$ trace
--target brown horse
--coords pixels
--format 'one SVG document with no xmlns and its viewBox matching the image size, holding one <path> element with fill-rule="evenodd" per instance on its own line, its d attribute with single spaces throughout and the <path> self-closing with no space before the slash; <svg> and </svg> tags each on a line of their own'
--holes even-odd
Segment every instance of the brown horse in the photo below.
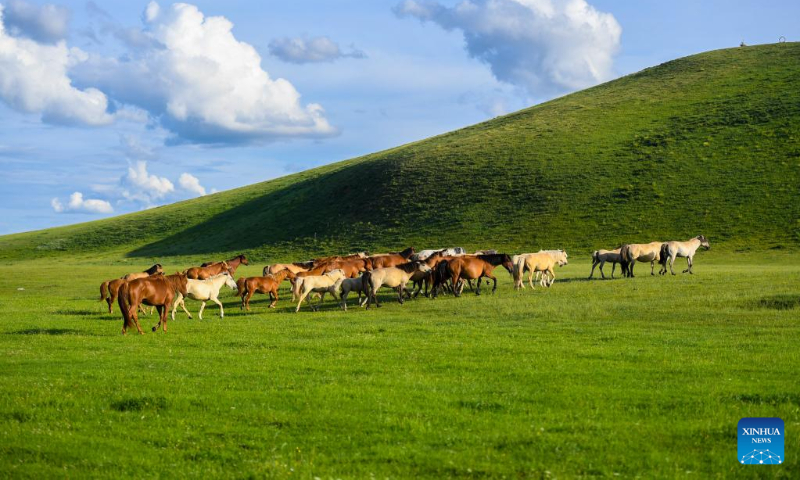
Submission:
<svg viewBox="0 0 800 480">
<path fill-rule="evenodd" d="M 276 274 L 282 270 L 287 269 L 291 271 L 291 273 L 296 274 L 306 271 L 314 267 L 314 260 L 311 261 L 291 263 L 287 264 L 278 264 L 268 265 L 264 267 L 262 272 L 264 276 L 271 274 Z"/>
<path fill-rule="evenodd" d="M 228 260 L 224 261 L 232 271 L 231 275 L 233 275 L 240 264 L 249 265 L 249 263 L 244 253 L 237 256 Z M 224 263 L 222 262 L 206 262 L 202 264 L 201 263 L 201 267 L 208 267 L 217 263 Z"/>
<path fill-rule="evenodd" d="M 183 272 L 189 279 L 193 279 L 204 280 L 216 275 L 218 275 L 227 271 L 233 276 L 236 272 L 230 268 L 226 261 L 214 263 L 205 267 L 192 267 Z"/>
<path fill-rule="evenodd" d="M 142 272 L 137 272 L 128 274 L 120 278 L 106 281 L 103 282 L 100 287 L 100 301 L 107 301 L 109 314 L 113 313 L 113 304 L 116 300 L 119 292 L 119 289 L 124 282 L 127 281 L 163 273 L 163 269 L 161 264 L 156 264 Z"/>
<path fill-rule="evenodd" d="M 400 252 L 370 256 L 368 259 L 370 266 L 369 270 L 373 269 L 393 267 L 409 262 L 408 260 L 415 252 L 413 247 L 409 247 Z"/>
<path fill-rule="evenodd" d="M 325 268 L 324 273 L 330 272 L 335 269 L 340 269 L 344 271 L 346 278 L 356 278 L 363 272 L 371 269 L 371 263 L 365 258 L 360 258 L 359 257 L 346 259 L 330 261 L 324 264 Z"/>
<path fill-rule="evenodd" d="M 274 308 L 278 300 L 278 289 L 283 280 L 287 278 L 294 279 L 294 274 L 285 269 L 276 274 L 259 277 L 249 277 L 245 279 L 243 283 L 242 302 L 241 308 L 247 309 L 245 311 L 250 311 L 249 303 L 254 293 L 269 294 L 271 302 L 268 308 Z"/>
<path fill-rule="evenodd" d="M 455 296 L 459 297 L 464 286 L 459 287 L 459 279 L 478 279 L 476 295 L 480 295 L 480 290 L 482 278 L 486 277 L 493 280 L 493 284 L 492 293 L 496 291 L 497 283 L 497 279 L 492 273 L 495 267 L 501 265 L 511 274 L 513 274 L 513 265 L 510 257 L 506 254 L 493 254 L 489 255 L 463 256 L 447 261 L 447 271 L 452 279 Z"/>
<path fill-rule="evenodd" d="M 167 332 L 167 312 L 175 297 L 175 291 L 180 292 L 183 296 L 187 296 L 187 277 L 183 274 L 177 273 L 169 276 L 159 275 L 137 279 L 123 284 L 120 289 L 118 303 L 123 316 L 122 335 L 126 334 L 127 329 L 135 325 L 140 334 L 143 334 L 138 318 L 138 307 L 143 303 L 151 306 L 155 306 L 159 313 L 159 323 L 151 330 L 156 331 L 158 327 L 163 324 L 163 331 Z"/>
</svg>

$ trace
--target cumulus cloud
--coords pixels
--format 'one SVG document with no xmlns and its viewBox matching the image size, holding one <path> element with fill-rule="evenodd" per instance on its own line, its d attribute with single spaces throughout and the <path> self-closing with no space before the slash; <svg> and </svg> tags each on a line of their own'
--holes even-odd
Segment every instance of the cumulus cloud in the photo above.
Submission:
<svg viewBox="0 0 800 480">
<path fill-rule="evenodd" d="M 163 9 L 152 1 L 143 12 L 144 29 L 140 32 L 152 41 L 149 47 L 145 44 L 125 58 L 117 59 L 94 57 L 74 70 L 83 85 L 98 87 L 115 100 L 145 109 L 165 128 L 175 134 L 174 142 L 185 141 L 208 144 L 241 143 L 291 137 L 322 137 L 338 133 L 328 122 L 320 105 L 313 103 L 302 105 L 299 93 L 289 81 L 280 78 L 274 79 L 261 67 L 261 57 L 252 46 L 235 38 L 232 32 L 232 23 L 222 16 L 206 17 L 196 6 L 180 3 Z"/>
<path fill-rule="evenodd" d="M 113 213 L 113 208 L 108 201 L 96 199 L 84 199 L 82 192 L 74 192 L 70 197 L 66 205 L 61 202 L 58 198 L 51 199 L 51 205 L 54 211 L 58 213 L 91 213 L 106 214 Z"/>
<path fill-rule="evenodd" d="M 152 174 L 147 171 L 147 161 L 138 161 L 128 167 L 128 171 L 120 180 L 120 184 L 122 188 L 120 193 L 125 199 L 142 203 L 148 206 L 174 192 L 175 188 L 173 184 L 169 179 Z"/>
<path fill-rule="evenodd" d="M 200 196 L 206 195 L 206 190 L 200 183 L 198 178 L 188 173 L 182 173 L 179 178 L 178 182 L 180 187 L 185 190 Z"/>
<path fill-rule="evenodd" d="M 343 58 L 352 58 L 359 59 L 366 58 L 366 53 L 351 46 L 349 52 L 344 52 L 336 42 L 325 36 L 320 36 L 309 39 L 300 37 L 295 38 L 283 37 L 272 40 L 269 45 L 269 50 L 272 55 L 284 61 L 299 64 L 307 63 L 330 62 Z"/>
<path fill-rule="evenodd" d="M 22 0 L 11 0 L 6 2 L 3 17 L 3 22 L 10 33 L 15 36 L 24 36 L 42 43 L 54 43 L 67 37 L 70 13 L 67 8 L 51 4 L 47 4 L 40 7 Z"/>
<path fill-rule="evenodd" d="M 26 38 L 12 36 L 5 28 L 3 20 L 5 13 L 2 5 L 0 5 L 0 98 L 17 111 L 29 113 L 40 113 L 44 122 L 62 124 L 105 125 L 113 122 L 113 116 L 107 112 L 108 103 L 107 98 L 103 93 L 95 88 L 76 89 L 67 75 L 67 70 L 86 60 L 86 53 L 76 48 L 68 49 L 63 40 L 53 45 L 45 44 Z"/>
<path fill-rule="evenodd" d="M 460 30 L 463 34 L 468 55 L 489 65 L 493 74 L 498 80 L 524 88 L 533 96 L 546 96 L 591 86 L 613 77 L 613 59 L 620 46 L 621 27 L 611 14 L 598 11 L 584 0 L 465 0 L 450 8 L 435 1 L 417 0 L 404 0 L 393 9 L 399 17 L 413 17 L 425 22 L 430 21 L 449 31 Z"/>
</svg>

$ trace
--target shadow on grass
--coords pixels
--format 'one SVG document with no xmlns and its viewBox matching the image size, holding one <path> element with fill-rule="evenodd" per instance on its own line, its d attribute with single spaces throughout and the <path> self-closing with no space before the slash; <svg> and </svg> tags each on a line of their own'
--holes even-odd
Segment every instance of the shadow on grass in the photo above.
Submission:
<svg viewBox="0 0 800 480">
<path fill-rule="evenodd" d="M 753 301 L 748 302 L 747 307 L 758 309 L 791 310 L 800 307 L 800 295 L 794 294 L 782 294 L 780 295 L 766 296 Z"/>
<path fill-rule="evenodd" d="M 19 330 L 8 333 L 15 335 L 48 335 L 55 336 L 66 335 L 89 336 L 98 336 L 93 333 L 74 329 L 52 328 L 31 328 L 27 329 Z"/>
</svg>

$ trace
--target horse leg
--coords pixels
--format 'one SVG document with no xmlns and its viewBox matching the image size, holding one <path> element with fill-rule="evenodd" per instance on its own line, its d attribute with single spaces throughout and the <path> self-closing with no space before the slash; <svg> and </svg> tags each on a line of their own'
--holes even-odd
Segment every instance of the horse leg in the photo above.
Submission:
<svg viewBox="0 0 800 480">
<path fill-rule="evenodd" d="M 497 286 L 497 278 L 491 274 L 488 274 L 487 272 L 486 276 L 491 279 L 493 280 L 493 284 L 492 293 L 494 294 L 496 290 Z"/>
<path fill-rule="evenodd" d="M 249 312 L 250 310 L 249 304 L 251 299 L 255 292 L 255 290 L 248 290 L 246 294 L 242 297 L 243 299 L 243 305 L 246 311 Z"/>
<path fill-rule="evenodd" d="M 158 323 L 153 327 L 152 326 L 152 331 L 155 332 L 156 332 L 161 325 L 162 325 L 163 321 L 161 314 L 161 307 L 158 307 L 159 319 Z"/>
<path fill-rule="evenodd" d="M 634 268 L 636 261 L 635 259 L 632 259 L 629 264 L 628 269 L 628 276 L 631 278 L 635 278 L 634 272 Z"/>
<path fill-rule="evenodd" d="M 531 288 L 535 290 L 535 285 L 534 287 L 533 279 L 537 272 L 534 272 L 534 269 L 531 269 L 529 272 L 528 282 Z"/>
<path fill-rule="evenodd" d="M 206 304 L 206 301 L 201 301 L 201 305 L 198 316 L 201 321 L 203 319 L 202 315 Z"/>
<path fill-rule="evenodd" d="M 549 279 L 547 282 L 547 287 L 549 288 L 554 283 L 555 277 L 554 271 L 552 267 L 549 267 L 548 271 L 546 272 L 548 275 Z"/>
<path fill-rule="evenodd" d="M 453 292 L 455 297 L 459 297 L 461 292 L 459 291 L 458 287 L 458 283 L 460 280 L 460 272 L 455 272 L 452 278 Z"/>
<path fill-rule="evenodd" d="M 692 256 L 687 256 L 687 268 L 684 272 L 684 273 L 689 272 L 687 273 L 693 274 L 692 268 L 693 264 L 693 260 Z"/>
<path fill-rule="evenodd" d="M 480 295 L 480 291 L 482 280 L 482 276 L 478 278 L 477 285 L 477 290 L 475 291 L 476 295 Z"/>
<path fill-rule="evenodd" d="M 296 313 L 299 312 L 300 308 L 300 307 L 302 303 L 308 295 L 309 292 L 303 292 L 301 291 L 299 296 L 299 300 L 296 309 Z M 313 311 L 313 306 L 312 309 Z"/>
<path fill-rule="evenodd" d="M 158 312 L 161 319 L 163 331 L 165 334 L 167 331 L 167 309 L 166 305 L 162 306 L 156 306 L 156 308 Z"/>
<path fill-rule="evenodd" d="M 593 273 L 594 275 L 595 268 L 599 263 L 599 262 L 595 260 L 593 263 L 591 272 L 588 278 L 591 279 L 593 278 Z M 602 273 L 602 264 L 600 267 L 601 275 Z"/>
<path fill-rule="evenodd" d="M 601 274 L 601 278 L 604 279 L 606 279 L 605 278 L 604 274 L 603 269 L 605 262 L 606 261 L 601 261 L 599 265 L 600 272 Z M 613 271 L 612 274 L 613 276 Z"/>
<path fill-rule="evenodd" d="M 134 306 L 135 305 L 130 305 L 129 308 L 129 314 L 131 318 L 132 318 L 137 329 L 140 334 L 143 334 L 138 318 L 138 305 Z"/>
<path fill-rule="evenodd" d="M 220 307 L 220 318 L 224 318 L 224 311 L 222 303 L 218 300 L 218 297 L 214 297 L 210 299 Z"/>
<path fill-rule="evenodd" d="M 273 292 L 272 290 L 270 293 L 271 302 L 268 308 L 275 308 L 278 300 L 278 288 L 276 285 Z"/>
<path fill-rule="evenodd" d="M 180 303 L 182 308 L 187 315 L 189 319 L 192 319 L 193 318 L 191 314 L 188 310 L 185 305 L 185 301 L 184 296 L 183 298 L 182 295 L 178 298 L 180 298 Z M 174 314 L 172 319 L 174 320 Z"/>
<path fill-rule="evenodd" d="M 398 287 L 399 303 L 402 305 L 404 303 L 404 299 L 405 283 L 401 282 L 399 286 Z"/>
<path fill-rule="evenodd" d="M 652 260 L 651 263 L 651 276 L 653 276 L 655 275 L 654 270 L 655 260 Z"/>
<path fill-rule="evenodd" d="M 611 278 L 614 279 L 614 274 L 617 263 L 612 263 L 612 271 Z M 602 268 L 601 271 L 602 273 Z"/>
</svg>

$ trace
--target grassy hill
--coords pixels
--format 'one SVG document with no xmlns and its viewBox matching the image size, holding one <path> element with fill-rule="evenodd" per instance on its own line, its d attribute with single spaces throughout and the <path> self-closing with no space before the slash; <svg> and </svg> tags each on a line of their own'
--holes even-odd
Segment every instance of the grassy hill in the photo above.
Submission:
<svg viewBox="0 0 800 480">
<path fill-rule="evenodd" d="M 689 237 L 703 232 L 716 247 L 735 249 L 798 248 L 800 241 L 800 46 L 799 42 L 714 51 L 679 59 L 543 104 L 441 136 L 270 181 L 133 214 L 78 225 L 0 237 L 0 259 L 64 254 L 143 257 L 194 256 L 244 251 L 259 259 L 276 259 L 366 248 L 376 250 L 458 244 L 469 248 L 491 247 L 514 251 L 556 246 L 584 251 L 631 241 Z"/>
</svg>

